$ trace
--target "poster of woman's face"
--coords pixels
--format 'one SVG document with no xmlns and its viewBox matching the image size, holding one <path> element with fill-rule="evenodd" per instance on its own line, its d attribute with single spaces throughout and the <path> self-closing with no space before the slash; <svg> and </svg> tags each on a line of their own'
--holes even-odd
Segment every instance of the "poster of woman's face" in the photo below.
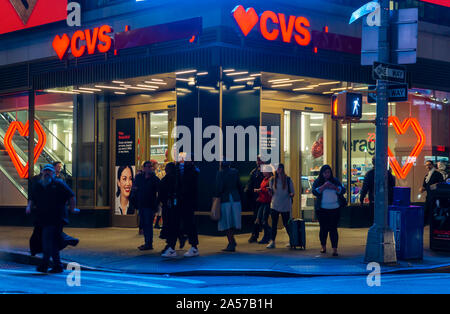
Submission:
<svg viewBox="0 0 450 314">
<path fill-rule="evenodd" d="M 130 198 L 133 186 L 134 176 L 135 170 L 135 166 L 130 166 L 121 166 L 116 167 L 116 181 L 117 185 L 116 190 L 116 194 L 115 215 L 133 215 L 135 212 L 134 208 L 131 202 L 130 203 Z"/>
</svg>

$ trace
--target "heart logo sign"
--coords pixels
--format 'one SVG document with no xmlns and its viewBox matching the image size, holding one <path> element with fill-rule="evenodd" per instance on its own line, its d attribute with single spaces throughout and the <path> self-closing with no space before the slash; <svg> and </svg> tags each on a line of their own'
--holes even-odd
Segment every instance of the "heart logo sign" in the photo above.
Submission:
<svg viewBox="0 0 450 314">
<path fill-rule="evenodd" d="M 4 145 L 13 163 L 21 178 L 28 178 L 28 163 L 24 166 L 21 161 L 12 143 L 13 136 L 17 130 L 21 136 L 29 136 L 29 121 L 26 122 L 25 127 L 21 121 L 13 121 L 10 125 L 5 135 L 4 140 Z M 35 165 L 38 159 L 41 154 L 46 143 L 46 135 L 40 123 L 36 120 L 34 123 L 34 128 L 38 136 L 38 141 L 34 149 L 34 163 Z"/>
<path fill-rule="evenodd" d="M 248 8 L 246 11 L 242 5 L 238 5 L 232 12 L 233 16 L 244 35 L 247 36 L 250 32 L 255 26 L 258 22 L 259 18 L 254 8 Z"/>
<path fill-rule="evenodd" d="M 407 118 L 401 124 L 397 116 L 391 116 L 388 120 L 388 126 L 392 124 L 396 132 L 400 135 L 405 134 L 408 129 L 411 126 L 416 135 L 418 139 L 404 166 L 402 168 L 391 151 L 388 147 L 389 162 L 394 171 L 399 178 L 405 179 L 412 167 L 414 163 L 424 147 L 426 138 L 424 132 L 417 119 L 413 118 Z"/>
<path fill-rule="evenodd" d="M 61 37 L 58 35 L 56 35 L 53 41 L 52 45 L 57 54 L 61 61 L 67 51 L 70 44 L 70 40 L 67 34 L 65 34 Z"/>
</svg>

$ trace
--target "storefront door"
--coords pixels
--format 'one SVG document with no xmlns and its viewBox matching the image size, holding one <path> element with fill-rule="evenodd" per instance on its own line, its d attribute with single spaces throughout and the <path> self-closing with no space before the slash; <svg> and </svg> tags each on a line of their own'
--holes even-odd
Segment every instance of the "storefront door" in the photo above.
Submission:
<svg viewBox="0 0 450 314">
<path fill-rule="evenodd" d="M 284 135 L 284 143 L 285 148 L 284 152 L 286 169 L 291 177 L 296 188 L 296 196 L 294 199 L 294 207 L 293 216 L 302 218 L 308 221 L 315 221 L 314 212 L 314 197 L 312 193 L 312 184 L 317 177 L 321 166 L 327 163 L 328 157 L 326 153 L 327 133 L 327 124 L 331 123 L 328 119 L 328 115 L 321 113 L 316 113 L 293 111 L 285 111 L 284 122 L 284 126 L 285 130 Z"/>
<path fill-rule="evenodd" d="M 113 226 L 122 227 L 138 227 L 138 209 L 130 197 L 133 189 L 134 177 L 142 170 L 142 166 L 145 161 L 157 161 L 156 172 L 158 177 L 163 178 L 165 164 L 171 160 L 171 153 L 173 142 L 170 135 L 175 125 L 175 106 L 157 105 L 145 105 L 113 108 L 112 113 L 112 165 L 113 181 L 112 190 L 114 197 L 112 203 Z"/>
</svg>

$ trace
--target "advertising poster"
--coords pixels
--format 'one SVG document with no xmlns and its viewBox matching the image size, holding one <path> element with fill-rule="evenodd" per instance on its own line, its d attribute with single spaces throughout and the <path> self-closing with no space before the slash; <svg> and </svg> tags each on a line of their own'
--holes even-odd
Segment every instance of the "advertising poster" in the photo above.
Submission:
<svg viewBox="0 0 450 314">
<path fill-rule="evenodd" d="M 115 215 L 134 215 L 136 211 L 131 198 L 131 194 L 133 187 L 134 176 L 136 175 L 135 170 L 135 121 L 134 117 L 129 119 L 120 119 L 116 120 L 116 151 L 115 180 L 116 184 L 115 199 Z"/>
</svg>

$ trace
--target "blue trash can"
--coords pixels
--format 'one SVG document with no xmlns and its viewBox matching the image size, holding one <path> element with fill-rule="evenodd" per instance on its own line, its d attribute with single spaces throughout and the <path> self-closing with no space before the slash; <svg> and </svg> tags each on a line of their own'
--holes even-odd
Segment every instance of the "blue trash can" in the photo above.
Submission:
<svg viewBox="0 0 450 314">
<path fill-rule="evenodd" d="M 389 207 L 389 225 L 395 236 L 395 240 L 397 259 L 401 260 L 418 259 L 423 259 L 423 247 L 424 215 L 423 207 L 419 206 L 398 206 L 394 205 Z"/>
</svg>

